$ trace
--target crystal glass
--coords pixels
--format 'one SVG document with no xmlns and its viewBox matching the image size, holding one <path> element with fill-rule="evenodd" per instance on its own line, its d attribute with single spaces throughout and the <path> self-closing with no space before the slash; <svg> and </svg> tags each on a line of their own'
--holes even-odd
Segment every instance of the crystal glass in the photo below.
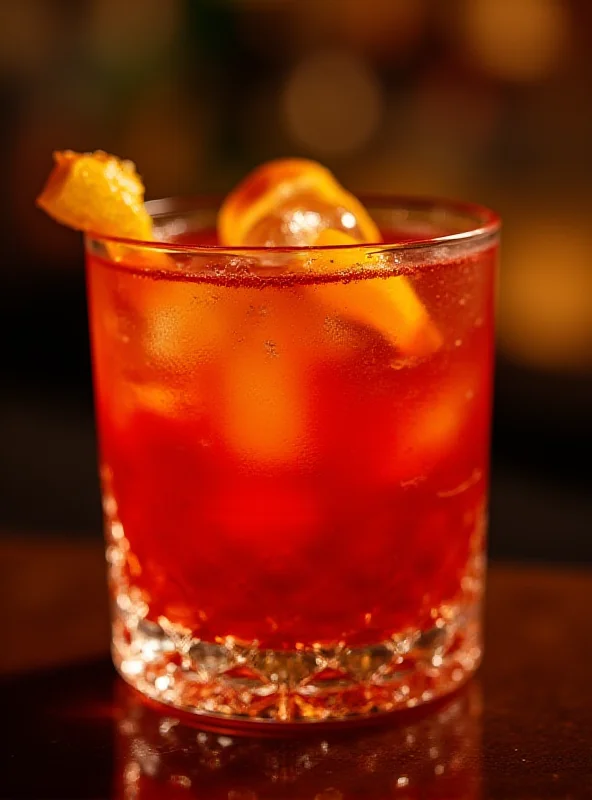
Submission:
<svg viewBox="0 0 592 800">
<path fill-rule="evenodd" d="M 167 200 L 149 204 L 159 242 L 145 243 L 88 236 L 86 242 L 91 334 L 113 624 L 113 659 L 123 678 L 152 699 L 236 725 L 245 722 L 291 724 L 353 719 L 416 705 L 455 689 L 474 672 L 481 658 L 480 605 L 483 583 L 493 355 L 494 289 L 500 220 L 490 211 L 466 204 L 393 198 L 362 198 L 383 232 L 384 243 L 320 248 L 227 248 L 216 245 L 216 203 L 209 200 Z"/>
</svg>

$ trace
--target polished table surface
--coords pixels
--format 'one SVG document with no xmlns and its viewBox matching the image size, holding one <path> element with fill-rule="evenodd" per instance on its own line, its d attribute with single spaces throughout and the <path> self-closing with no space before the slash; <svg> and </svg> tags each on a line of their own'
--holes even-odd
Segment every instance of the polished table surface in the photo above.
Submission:
<svg viewBox="0 0 592 800">
<path fill-rule="evenodd" d="M 493 800 L 533 800 L 537 798 L 592 798 L 592 570 L 495 565 L 490 568 L 486 614 L 486 658 L 477 678 L 448 700 L 413 712 L 400 713 L 372 727 L 343 732 L 311 733 L 301 738 L 249 738 L 204 731 L 162 708 L 148 705 L 116 677 L 108 659 L 108 621 L 102 553 L 98 543 L 6 537 L 0 540 L 0 622 L 4 640 L 0 653 L 0 704 L 3 714 L 0 798 L 84 798 L 250 800 L 332 800 L 406 798 Z"/>
</svg>

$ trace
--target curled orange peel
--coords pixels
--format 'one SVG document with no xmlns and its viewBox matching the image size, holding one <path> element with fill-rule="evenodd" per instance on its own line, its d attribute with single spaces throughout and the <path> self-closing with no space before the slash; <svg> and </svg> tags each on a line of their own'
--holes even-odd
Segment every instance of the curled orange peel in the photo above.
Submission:
<svg viewBox="0 0 592 800">
<path fill-rule="evenodd" d="M 339 246 L 378 243 L 382 240 L 378 227 L 361 202 L 340 185 L 330 171 L 314 161 L 299 159 L 286 159 L 268 162 L 252 172 L 228 195 L 219 212 L 218 231 L 221 244 L 239 246 L 264 246 L 271 241 L 293 243 L 292 234 L 294 226 L 307 210 L 313 213 L 309 239 L 306 244 L 320 246 L 335 245 Z M 377 330 L 405 356 L 424 357 L 440 348 L 442 337 L 407 277 L 401 275 L 361 279 L 347 284 L 338 281 L 314 287 L 310 290 L 335 315 L 354 319 Z M 329 256 L 318 255 L 313 261 L 315 269 L 328 271 L 330 258 L 337 259 L 342 268 L 354 267 L 360 260 L 360 251 L 356 248 Z M 372 262 L 365 258 L 363 266 L 372 267 Z M 375 257 L 385 260 L 380 254 Z"/>
<path fill-rule="evenodd" d="M 317 298 L 340 314 L 354 319 L 380 331 L 385 338 L 405 356 L 424 357 L 438 350 L 442 344 L 441 335 L 407 277 L 402 275 L 389 275 L 384 277 L 364 278 L 347 284 L 340 282 L 322 284 L 317 287 L 316 294 Z M 317 245 L 355 245 L 358 241 L 342 231 L 326 230 L 317 239 Z M 339 253 L 339 261 L 345 269 L 360 262 L 359 247 Z M 372 267 L 372 260 L 365 258 L 363 266 Z M 374 258 L 384 258 L 379 252 Z"/>
<path fill-rule="evenodd" d="M 253 171 L 228 194 L 220 210 L 218 218 L 218 233 L 221 244 L 229 246 L 264 246 L 270 242 L 256 239 L 256 230 L 259 223 L 282 208 L 287 208 L 288 214 L 290 205 L 307 204 L 316 201 L 331 209 L 340 209 L 350 213 L 350 219 L 356 223 L 356 229 L 361 241 L 370 242 L 380 242 L 381 238 L 378 228 L 360 201 L 341 186 L 329 170 L 316 162 L 304 159 L 282 159 L 267 162 Z"/>
</svg>

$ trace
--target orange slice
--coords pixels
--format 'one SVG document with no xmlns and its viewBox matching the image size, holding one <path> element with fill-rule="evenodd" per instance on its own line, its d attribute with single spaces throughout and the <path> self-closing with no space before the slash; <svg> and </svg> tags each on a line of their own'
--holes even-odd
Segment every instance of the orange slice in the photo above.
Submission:
<svg viewBox="0 0 592 800">
<path fill-rule="evenodd" d="M 365 278 L 355 282 L 322 284 L 314 288 L 316 298 L 343 316 L 349 317 L 381 331 L 382 335 L 394 346 L 407 356 L 418 357 L 426 356 L 438 349 L 442 343 L 441 335 L 407 277 L 393 275 L 385 277 Z M 341 231 L 327 230 L 319 234 L 317 245 L 357 245 L 355 238 Z M 360 261 L 360 250 L 353 249 L 339 253 L 339 263 L 344 267 L 353 266 Z M 363 266 L 371 266 L 371 260 L 364 258 Z M 376 258 L 383 257 L 378 253 Z"/>
<path fill-rule="evenodd" d="M 151 219 L 144 206 L 144 187 L 132 161 L 124 161 L 100 151 L 81 154 L 70 151 L 54 152 L 55 165 L 42 192 L 37 199 L 37 204 L 47 213 L 59 222 L 75 229 L 100 235 L 151 241 L 153 237 Z"/>
</svg>

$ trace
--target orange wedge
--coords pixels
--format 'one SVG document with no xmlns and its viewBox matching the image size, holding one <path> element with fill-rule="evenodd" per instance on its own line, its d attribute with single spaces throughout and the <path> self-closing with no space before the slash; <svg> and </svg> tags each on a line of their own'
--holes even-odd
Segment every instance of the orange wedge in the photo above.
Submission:
<svg viewBox="0 0 592 800">
<path fill-rule="evenodd" d="M 270 162 L 253 171 L 226 198 L 218 216 L 218 233 L 222 244 L 238 246 L 270 246 L 346 245 L 381 242 L 381 236 L 378 227 L 360 201 L 342 187 L 328 170 L 316 162 L 300 159 L 284 159 Z M 348 284 L 340 283 L 328 284 L 311 290 L 335 315 L 355 319 L 376 329 L 405 356 L 426 356 L 438 349 L 442 342 L 440 334 L 408 279 L 403 276 L 367 279 Z M 360 253 L 352 248 L 351 255 L 344 251 L 339 254 L 339 264 L 345 267 L 355 265 Z M 323 258 L 314 262 L 323 270 Z"/>
<path fill-rule="evenodd" d="M 151 219 L 144 206 L 144 187 L 132 161 L 124 161 L 101 151 L 81 154 L 70 151 L 54 152 L 55 165 L 42 192 L 37 199 L 37 204 L 57 221 L 74 229 L 106 236 L 113 236 L 148 241 L 153 239 Z"/>
</svg>

